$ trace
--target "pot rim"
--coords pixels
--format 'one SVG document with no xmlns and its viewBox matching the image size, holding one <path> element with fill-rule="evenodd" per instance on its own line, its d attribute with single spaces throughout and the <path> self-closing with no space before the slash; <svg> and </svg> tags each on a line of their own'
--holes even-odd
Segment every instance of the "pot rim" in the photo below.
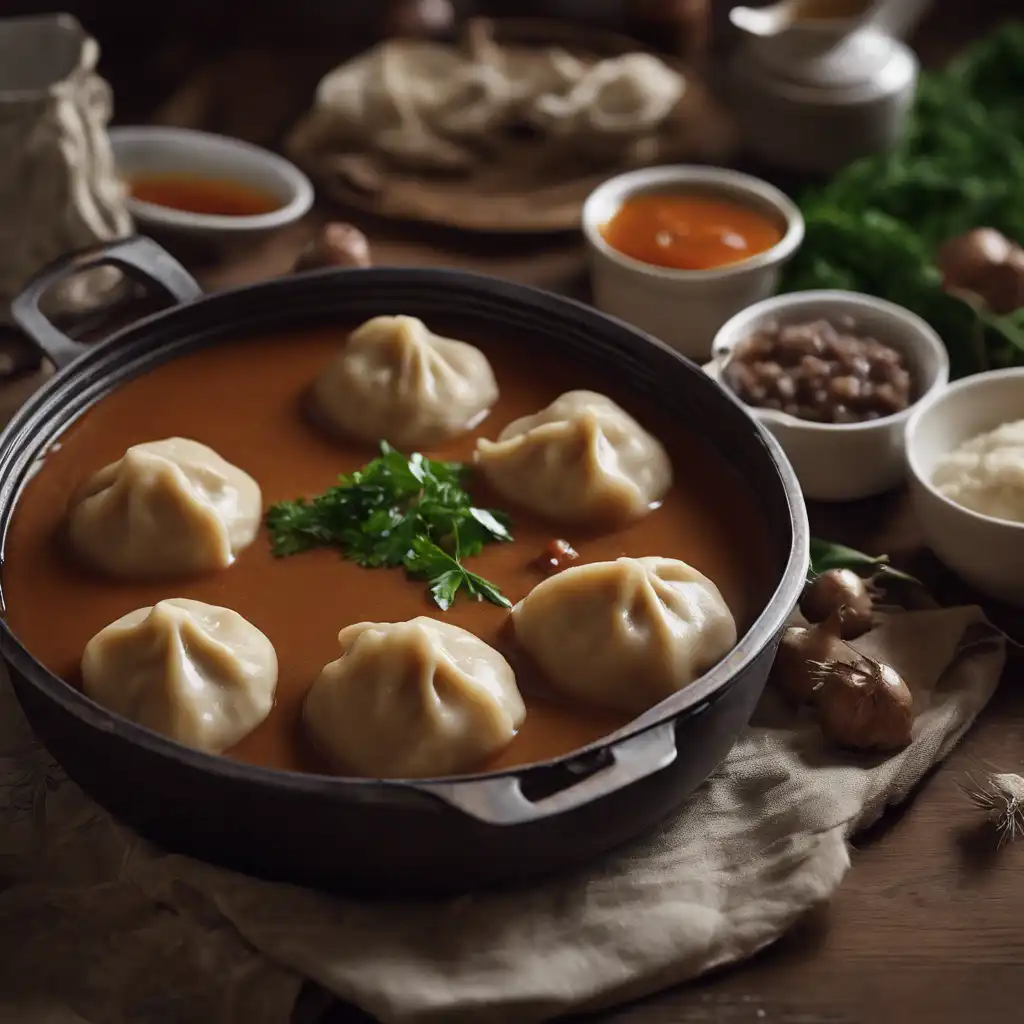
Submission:
<svg viewBox="0 0 1024 1024">
<path fill-rule="evenodd" d="M 206 295 L 137 320 L 99 343 L 81 347 L 82 354 L 57 372 L 19 411 L 0 434 L 0 566 L 14 507 L 41 454 L 79 417 L 117 387 L 157 366 L 204 346 L 220 344 L 248 333 L 284 329 L 284 323 L 322 322 L 338 315 L 338 282 L 359 280 L 363 293 L 374 286 L 462 293 L 464 299 L 486 300 L 573 322 L 593 333 L 618 334 L 620 348 L 643 341 L 654 358 L 671 360 L 701 388 L 704 380 L 747 421 L 774 464 L 789 512 L 792 542 L 773 594 L 731 652 L 698 680 L 610 734 L 553 759 L 487 772 L 416 779 L 380 779 L 297 772 L 249 764 L 188 747 L 109 711 L 47 669 L 24 647 L 6 623 L 0 576 L 0 655 L 16 672 L 86 726 L 110 733 L 193 770 L 303 794 L 329 788 L 344 791 L 457 789 L 481 781 L 516 778 L 586 758 L 716 702 L 784 628 L 806 580 L 810 530 L 803 498 L 795 473 L 772 435 L 748 414 L 740 402 L 705 375 L 699 366 L 648 334 L 576 300 L 486 275 L 450 268 L 381 267 L 361 269 L 325 269 L 255 283 Z M 257 307 L 254 296 L 270 298 L 288 295 L 289 302 L 274 301 L 270 309 Z M 306 291 L 321 304 L 294 301 Z M 466 319 L 487 312 L 470 308 Z"/>
</svg>

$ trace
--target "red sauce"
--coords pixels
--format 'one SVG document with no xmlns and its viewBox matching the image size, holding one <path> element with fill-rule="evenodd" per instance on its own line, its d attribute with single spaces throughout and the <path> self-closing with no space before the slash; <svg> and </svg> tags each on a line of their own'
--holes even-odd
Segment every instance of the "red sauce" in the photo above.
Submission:
<svg viewBox="0 0 1024 1024">
<path fill-rule="evenodd" d="M 352 472 L 375 456 L 372 446 L 329 439 L 303 416 L 300 397 L 346 337 L 341 328 L 275 334 L 213 346 L 173 360 L 120 387 L 68 428 L 19 498 L 8 536 L 2 578 L 8 624 L 24 645 L 52 672 L 78 687 L 83 647 L 96 632 L 123 614 L 167 597 L 186 597 L 235 609 L 272 639 L 280 661 L 276 704 L 268 719 L 227 755 L 250 763 L 304 771 L 328 771 L 309 745 L 300 721 L 306 691 L 325 663 L 339 657 L 337 634 L 343 626 L 364 620 L 393 621 L 430 613 L 480 635 L 512 661 L 528 708 L 527 720 L 508 749 L 490 767 L 528 763 L 558 756 L 598 739 L 627 723 L 624 717 L 556 703 L 515 653 L 503 608 L 459 599 L 447 613 L 429 602 L 424 584 L 409 581 L 400 570 L 362 569 L 328 549 L 275 560 L 264 530 L 226 571 L 177 583 L 114 582 L 83 570 L 65 554 L 60 538 L 69 495 L 95 470 L 116 459 L 132 444 L 177 435 L 200 440 L 252 475 L 262 486 L 264 505 L 326 490 L 341 472 Z M 669 415 L 653 415 L 615 380 L 513 337 L 472 336 L 454 324 L 430 323 L 432 329 L 476 343 L 489 357 L 502 391 L 497 407 L 476 431 L 429 453 L 434 457 L 469 461 L 476 436 L 493 436 L 512 419 L 534 412 L 571 387 L 604 391 L 637 417 L 664 442 L 673 462 L 676 483 L 660 507 L 638 523 L 597 535 L 555 527 L 502 501 L 476 482 L 470 486 L 478 503 L 510 511 L 516 541 L 489 547 L 471 562 L 472 570 L 495 582 L 514 603 L 543 578 L 534 561 L 554 537 L 563 536 L 579 554 L 578 564 L 631 554 L 684 558 L 716 581 L 744 632 L 768 599 L 778 578 L 770 565 L 755 499 L 719 456 Z"/>
<path fill-rule="evenodd" d="M 612 248 L 636 260 L 653 265 L 678 270 L 708 270 L 742 261 L 770 249 L 784 236 L 780 225 L 760 212 L 729 201 L 707 196 L 656 193 L 639 195 L 625 201 L 613 217 L 600 229 L 604 239 Z"/>
<path fill-rule="evenodd" d="M 137 200 L 189 213 L 223 216 L 244 217 L 262 215 L 276 210 L 282 205 L 278 199 L 251 187 L 230 180 L 210 179 L 183 175 L 167 174 L 135 177 L 129 184 L 130 194 Z"/>
</svg>

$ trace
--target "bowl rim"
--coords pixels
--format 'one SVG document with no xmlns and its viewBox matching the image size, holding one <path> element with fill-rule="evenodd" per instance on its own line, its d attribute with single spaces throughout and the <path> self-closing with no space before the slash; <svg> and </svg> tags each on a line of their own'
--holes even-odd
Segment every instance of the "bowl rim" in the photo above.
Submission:
<svg viewBox="0 0 1024 1024">
<path fill-rule="evenodd" d="M 378 302 L 380 294 L 400 290 L 453 294 L 481 300 L 467 315 L 482 316 L 493 306 L 521 305 L 531 313 L 578 324 L 581 330 L 600 330 L 615 337 L 618 346 L 630 335 L 632 345 L 651 349 L 651 360 L 671 361 L 680 375 L 701 373 L 698 366 L 652 336 L 577 300 L 529 286 L 454 268 L 375 267 L 354 269 L 328 268 L 246 284 L 169 307 L 126 325 L 87 349 L 47 381 L 0 431 L 0 553 L 29 469 L 38 457 L 74 420 L 132 377 L 207 344 L 217 345 L 258 325 L 330 317 L 356 293 L 355 305 Z M 465 774 L 416 779 L 386 779 L 306 773 L 249 764 L 184 745 L 110 711 L 45 667 L 0 617 L 1 659 L 28 680 L 29 684 L 86 726 L 109 732 L 165 759 L 218 776 L 261 782 L 294 792 L 311 792 L 324 787 L 430 791 L 424 788 L 441 783 L 459 785 L 541 771 L 624 741 L 668 721 L 696 713 L 729 692 L 744 671 L 749 671 L 784 628 L 806 579 L 810 537 L 806 507 L 796 475 L 777 440 L 755 420 L 748 419 L 774 468 L 789 517 L 793 540 L 773 591 L 731 651 L 693 682 L 608 735 L 566 753 L 526 765 Z M 727 391 L 721 397 L 742 415 L 743 406 Z"/>
<path fill-rule="evenodd" d="M 742 172 L 720 167 L 694 164 L 673 164 L 628 171 L 605 180 L 588 195 L 581 212 L 582 229 L 589 247 L 625 269 L 665 281 L 694 284 L 721 280 L 747 273 L 765 270 L 778 265 L 793 255 L 804 239 L 805 225 L 803 215 L 796 203 L 781 190 L 764 180 Z M 601 233 L 596 207 L 610 197 L 619 204 L 653 186 L 695 184 L 720 188 L 725 195 L 753 197 L 774 208 L 787 227 L 778 242 L 770 248 L 745 259 L 716 268 L 693 270 L 660 267 L 627 256 L 608 244 Z"/>
<path fill-rule="evenodd" d="M 906 465 L 915 482 L 923 488 L 930 496 L 948 509 L 980 524 L 1018 531 L 1024 531 L 1024 522 L 1017 522 L 982 513 L 959 504 L 940 492 L 921 469 L 917 457 L 915 437 L 924 416 L 949 398 L 965 391 L 985 388 L 999 381 L 1009 379 L 1020 379 L 1024 385 L 1024 366 L 990 370 L 960 378 L 913 407 L 913 414 L 907 421 L 904 432 Z"/>
<path fill-rule="evenodd" d="M 224 155 L 226 169 L 241 164 L 260 165 L 286 187 L 291 196 L 284 204 L 266 213 L 246 216 L 230 216 L 189 212 L 137 199 L 127 194 L 126 205 L 133 216 L 140 221 L 171 228 L 234 233 L 269 230 L 293 223 L 308 212 L 315 200 L 315 191 L 311 181 L 298 167 L 284 157 L 256 145 L 225 135 L 195 129 L 152 125 L 113 126 L 108 132 L 115 165 L 120 147 L 131 144 L 143 147 L 148 143 L 167 142 L 177 145 L 184 151 L 201 148 L 209 152 L 217 151 Z"/>
<path fill-rule="evenodd" d="M 705 368 L 722 362 L 724 356 L 731 352 L 757 319 L 775 311 L 790 310 L 814 303 L 833 302 L 870 310 L 884 315 L 903 328 L 906 335 L 914 335 L 931 350 L 937 362 L 935 378 L 929 387 L 904 410 L 877 419 L 845 424 L 818 423 L 768 409 L 746 406 L 752 415 L 762 421 L 783 424 L 791 429 L 824 434 L 851 433 L 885 429 L 908 420 L 921 405 L 948 387 L 950 367 L 948 352 L 939 334 L 922 317 L 903 306 L 865 293 L 836 289 L 819 289 L 784 293 L 772 296 L 746 307 L 735 314 L 719 329 L 712 343 L 712 358 Z M 721 387 L 731 390 L 720 380 Z"/>
</svg>

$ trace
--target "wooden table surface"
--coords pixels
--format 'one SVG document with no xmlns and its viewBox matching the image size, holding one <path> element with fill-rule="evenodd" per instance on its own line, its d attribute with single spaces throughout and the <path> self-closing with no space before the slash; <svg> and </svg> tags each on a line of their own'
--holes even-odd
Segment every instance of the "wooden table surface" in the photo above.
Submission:
<svg viewBox="0 0 1024 1024">
<path fill-rule="evenodd" d="M 854 840 L 853 867 L 834 899 L 755 959 L 689 985 L 586 1020 L 606 1024 L 714 1023 L 719 1024 L 925 1024 L 1001 1024 L 1020 1019 L 1024 999 L 1024 841 L 995 854 L 989 830 L 979 827 L 979 815 L 956 788 L 966 771 L 985 763 L 1006 771 L 1024 771 L 1024 687 L 1020 657 L 1012 650 L 1001 689 L 958 749 L 926 779 L 912 800 L 889 813 L 878 826 Z M 574 295 L 585 295 L 585 267 L 580 244 L 574 239 L 549 242 L 478 240 L 472 247 L 434 234 L 363 224 L 373 237 L 376 263 L 459 266 Z M 943 603 L 971 602 L 973 596 L 921 548 L 903 494 L 860 503 L 811 508 L 813 533 L 876 553 L 887 552 L 924 579 Z M 230 258 L 200 275 L 207 288 L 228 287 L 284 272 L 311 228 L 303 226 L 256 251 Z M 1024 641 L 1024 616 L 988 605 L 991 618 Z M 330 1016 L 330 1024 L 353 1024 L 370 1019 L 350 1007 L 338 1006 Z"/>
</svg>

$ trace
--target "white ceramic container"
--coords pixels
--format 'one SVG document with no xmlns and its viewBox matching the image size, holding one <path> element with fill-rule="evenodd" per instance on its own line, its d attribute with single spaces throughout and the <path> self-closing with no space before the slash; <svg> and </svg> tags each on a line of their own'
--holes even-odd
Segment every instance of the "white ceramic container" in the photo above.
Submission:
<svg viewBox="0 0 1024 1024">
<path fill-rule="evenodd" d="M 926 543 L 947 566 L 985 595 L 1024 608 L 1024 524 L 993 518 L 960 506 L 937 491 L 930 481 L 939 458 L 969 439 L 1007 422 L 1024 419 L 1024 367 L 982 373 L 959 380 L 917 405 L 906 425 L 906 454 L 910 489 L 916 517 Z"/>
<path fill-rule="evenodd" d="M 583 208 L 582 224 L 589 250 L 592 294 L 597 307 L 650 333 L 690 358 L 702 362 L 709 357 L 716 332 L 735 312 L 772 294 L 777 287 L 780 269 L 802 243 L 805 225 L 799 209 L 784 193 L 760 179 L 731 170 L 701 166 L 680 165 L 650 168 L 622 174 L 603 183 L 589 196 Z M 636 195 L 659 192 L 709 195 L 730 200 L 759 211 L 777 222 L 783 233 L 780 241 L 772 248 L 749 259 L 715 269 L 691 271 L 659 267 L 630 258 L 608 245 L 600 231 L 626 200 Z"/>
<path fill-rule="evenodd" d="M 144 175 L 182 175 L 200 178 L 226 180 L 250 187 L 278 200 L 280 205 L 270 212 L 252 216 L 222 216 L 187 212 L 129 198 L 127 207 L 141 228 L 153 227 L 207 240 L 246 238 L 262 235 L 294 222 L 307 213 L 314 201 L 314 189 L 308 178 L 290 162 L 269 151 L 229 137 L 187 129 L 153 126 L 114 127 L 109 134 L 118 173 L 125 178 Z"/>
<path fill-rule="evenodd" d="M 924 320 L 902 307 L 874 297 L 853 292 L 824 290 L 788 293 L 770 298 L 740 312 L 721 328 L 713 344 L 713 360 L 704 368 L 718 380 L 734 347 L 760 327 L 773 323 L 784 325 L 824 319 L 834 323 L 846 317 L 852 321 L 854 331 L 868 335 L 902 352 L 916 388 L 917 402 L 906 411 L 880 419 L 852 424 L 825 424 L 810 422 L 776 411 L 751 407 L 749 411 L 777 437 L 797 475 L 806 498 L 823 501 L 848 501 L 875 495 L 898 486 L 904 480 L 904 429 L 917 404 L 945 388 L 949 378 L 949 359 L 942 340 Z"/>
</svg>

